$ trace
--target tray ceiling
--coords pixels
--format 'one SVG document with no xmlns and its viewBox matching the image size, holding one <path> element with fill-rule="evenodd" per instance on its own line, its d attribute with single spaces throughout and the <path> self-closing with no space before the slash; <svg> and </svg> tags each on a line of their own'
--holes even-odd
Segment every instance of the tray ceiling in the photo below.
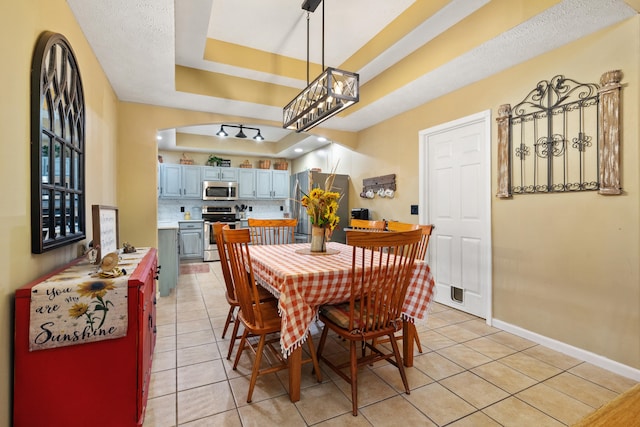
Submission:
<svg viewBox="0 0 640 427">
<path fill-rule="evenodd" d="M 307 18 L 299 0 L 67 0 L 119 99 L 125 101 L 221 114 L 247 126 L 259 126 L 266 139 L 265 147 L 257 150 L 266 156 L 294 158 L 293 147 L 310 146 L 308 134 L 295 136 L 280 128 L 283 106 L 307 85 Z M 312 131 L 321 136 L 322 128 L 357 132 L 438 97 L 635 15 L 636 11 L 621 0 L 550 0 L 522 1 L 456 0 L 325 0 L 324 65 L 360 73 L 360 102 Z M 320 73 L 322 61 L 322 3 L 309 19 L 311 81 Z M 166 130 L 161 148 L 188 151 L 188 146 L 177 146 L 176 139 L 181 133 L 208 136 L 215 125 Z M 242 148 L 223 150 L 228 154 L 251 154 L 251 144 L 240 144 Z M 194 146 L 192 151 L 212 151 L 211 147 Z"/>
</svg>

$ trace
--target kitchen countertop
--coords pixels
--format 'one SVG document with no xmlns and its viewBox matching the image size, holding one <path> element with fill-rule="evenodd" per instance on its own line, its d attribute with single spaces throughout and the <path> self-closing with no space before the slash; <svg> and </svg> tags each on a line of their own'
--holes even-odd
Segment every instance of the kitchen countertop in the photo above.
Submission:
<svg viewBox="0 0 640 427">
<path fill-rule="evenodd" d="M 159 230 L 162 229 L 177 229 L 179 228 L 178 223 L 177 221 L 168 221 L 166 222 L 158 222 L 157 227 Z"/>
<path fill-rule="evenodd" d="M 159 221 L 157 225 L 158 230 L 159 229 L 178 229 L 179 227 L 179 223 L 202 223 L 205 221 L 201 219 L 194 219 L 188 220 L 180 219 L 182 220 L 166 221 Z"/>
</svg>

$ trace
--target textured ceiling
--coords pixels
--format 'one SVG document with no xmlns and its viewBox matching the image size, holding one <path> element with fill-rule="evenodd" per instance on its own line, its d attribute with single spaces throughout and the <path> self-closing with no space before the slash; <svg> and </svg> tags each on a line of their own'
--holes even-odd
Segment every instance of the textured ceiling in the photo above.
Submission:
<svg viewBox="0 0 640 427">
<path fill-rule="evenodd" d="M 294 158 L 294 147 L 315 148 L 319 145 L 303 135 L 295 138 L 280 127 L 283 103 L 278 101 L 298 92 L 306 86 L 307 22 L 299 0 L 67 0 L 120 100 L 215 113 L 241 118 L 246 126 L 260 126 L 268 142 L 290 141 L 273 150 L 263 149 L 262 155 Z M 323 123 L 322 128 L 356 132 L 519 63 L 635 15 L 636 11 L 621 0 L 392 0 L 325 0 L 324 64 L 360 73 L 361 102 L 345 112 Z M 322 4 L 310 17 L 310 63 L 318 71 L 322 60 Z M 214 125 L 188 129 L 167 130 L 161 148 L 175 148 L 176 134 L 210 134 Z M 221 84 L 204 93 L 192 88 L 190 83 L 201 78 Z M 244 154 L 252 149 L 249 143 L 236 150 L 216 148 L 229 154 Z M 269 95 L 258 101 L 248 88 Z M 211 147 L 193 147 L 194 151 L 211 151 Z M 316 128 L 313 133 L 322 135 L 322 129 Z M 311 72 L 311 80 L 319 73 Z"/>
</svg>

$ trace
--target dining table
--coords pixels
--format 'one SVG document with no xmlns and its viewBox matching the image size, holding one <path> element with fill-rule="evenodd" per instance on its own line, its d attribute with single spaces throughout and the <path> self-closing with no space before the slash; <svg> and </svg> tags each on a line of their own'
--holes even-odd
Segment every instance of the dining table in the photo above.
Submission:
<svg viewBox="0 0 640 427">
<path fill-rule="evenodd" d="M 350 278 L 352 267 L 353 247 L 348 245 L 336 242 L 327 242 L 326 252 L 310 252 L 308 243 L 250 246 L 250 259 L 256 282 L 265 288 L 278 298 L 278 306 L 282 321 L 280 337 L 280 345 L 284 356 L 288 358 L 289 372 L 289 393 L 291 401 L 296 403 L 300 398 L 300 390 L 302 355 L 302 345 L 306 339 L 311 325 L 317 318 L 318 310 L 321 305 L 342 303 L 349 300 L 351 291 Z M 415 266 L 402 309 L 403 331 L 403 354 L 404 366 L 413 367 L 413 348 L 415 328 L 408 327 L 409 322 L 425 319 L 433 296 L 435 282 L 428 265 L 425 261 L 417 260 Z"/>
</svg>

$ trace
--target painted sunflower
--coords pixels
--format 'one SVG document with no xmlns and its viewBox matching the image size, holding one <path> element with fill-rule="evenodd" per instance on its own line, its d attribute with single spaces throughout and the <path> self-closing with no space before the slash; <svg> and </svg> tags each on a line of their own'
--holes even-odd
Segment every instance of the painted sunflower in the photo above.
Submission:
<svg viewBox="0 0 640 427">
<path fill-rule="evenodd" d="M 74 318 L 77 319 L 81 317 L 82 315 L 86 314 L 89 308 L 88 304 L 82 303 L 75 303 L 69 310 L 69 315 Z"/>
<path fill-rule="evenodd" d="M 85 282 L 79 285 L 78 286 L 77 292 L 82 296 L 93 298 L 101 298 L 105 296 L 108 290 L 112 290 L 116 288 L 114 287 L 113 281 L 107 280 L 100 281 Z"/>
</svg>

